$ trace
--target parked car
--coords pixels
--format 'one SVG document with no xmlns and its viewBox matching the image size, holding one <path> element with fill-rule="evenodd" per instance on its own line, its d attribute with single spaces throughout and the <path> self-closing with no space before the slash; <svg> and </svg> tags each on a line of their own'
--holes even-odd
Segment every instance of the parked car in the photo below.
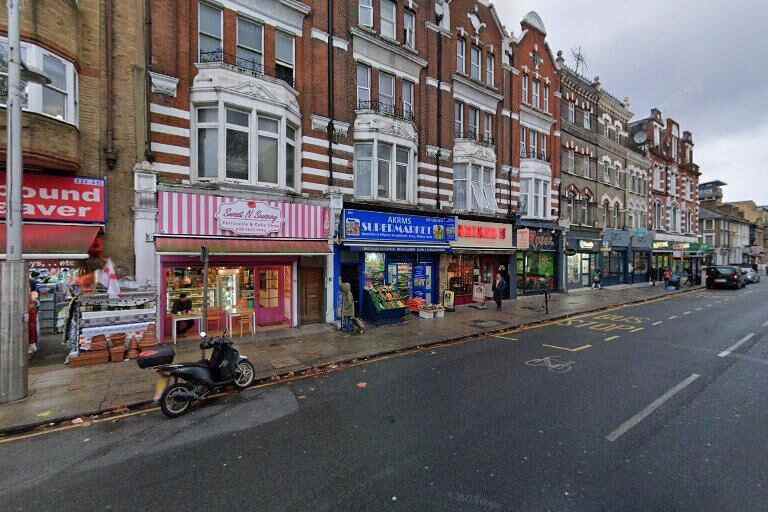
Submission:
<svg viewBox="0 0 768 512">
<path fill-rule="evenodd" d="M 713 266 L 707 268 L 706 287 L 711 289 L 719 287 L 739 289 L 744 287 L 746 283 L 740 269 L 734 266 Z"/>
<path fill-rule="evenodd" d="M 742 267 L 741 272 L 744 280 L 746 284 L 752 284 L 760 282 L 760 277 L 759 273 L 752 268 Z"/>
</svg>

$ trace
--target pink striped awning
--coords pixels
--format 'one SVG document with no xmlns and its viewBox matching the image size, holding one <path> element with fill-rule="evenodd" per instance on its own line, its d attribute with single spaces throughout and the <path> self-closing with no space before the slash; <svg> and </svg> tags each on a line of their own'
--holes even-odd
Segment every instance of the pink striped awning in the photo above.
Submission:
<svg viewBox="0 0 768 512">
<path fill-rule="evenodd" d="M 214 195 L 179 192 L 159 191 L 158 196 L 158 235 L 174 235 L 223 237 L 256 236 L 268 238 L 295 239 L 328 239 L 330 220 L 329 208 L 310 204 L 255 200 L 246 200 L 242 198 Z M 247 216 L 253 213 L 247 211 L 251 205 L 254 211 L 269 210 L 269 219 L 265 220 L 258 214 L 255 221 L 250 217 L 238 218 L 228 217 L 227 222 L 222 222 L 218 214 L 225 204 L 242 205 L 237 214 Z M 232 225 L 251 227 L 265 231 L 252 233 L 232 231 L 226 228 Z"/>
<path fill-rule="evenodd" d="M 155 240 L 157 252 L 162 255 L 198 255 L 202 246 L 207 247 L 210 255 L 302 255 L 307 256 L 329 254 L 331 250 L 327 241 L 309 241 L 283 240 L 223 239 L 197 238 L 175 238 L 159 237 Z"/>
</svg>

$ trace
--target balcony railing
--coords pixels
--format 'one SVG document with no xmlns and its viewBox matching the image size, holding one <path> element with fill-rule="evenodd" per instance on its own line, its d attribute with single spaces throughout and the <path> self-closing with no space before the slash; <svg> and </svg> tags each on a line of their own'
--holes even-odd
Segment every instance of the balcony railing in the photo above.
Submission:
<svg viewBox="0 0 768 512">
<path fill-rule="evenodd" d="M 415 118 L 413 111 L 409 109 L 405 109 L 388 102 L 384 102 L 376 100 L 358 100 L 357 110 L 373 111 L 373 112 L 397 119 L 408 122 L 414 122 Z"/>
<path fill-rule="evenodd" d="M 226 65 L 235 69 L 236 71 L 256 77 L 262 77 L 268 74 L 262 62 L 227 53 L 220 49 L 219 50 L 201 51 L 200 54 L 199 62 L 204 64 L 215 63 Z M 275 71 L 273 77 L 285 81 L 289 86 L 294 87 L 294 80 L 293 71 L 277 66 Z"/>
</svg>

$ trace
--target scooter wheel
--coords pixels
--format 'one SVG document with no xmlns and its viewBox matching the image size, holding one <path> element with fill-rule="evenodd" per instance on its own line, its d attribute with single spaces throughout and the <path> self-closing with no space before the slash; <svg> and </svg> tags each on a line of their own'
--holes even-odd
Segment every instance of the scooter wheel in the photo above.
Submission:
<svg viewBox="0 0 768 512">
<path fill-rule="evenodd" d="M 250 386 L 254 382 L 255 376 L 255 369 L 251 362 L 247 360 L 241 360 L 235 369 L 235 373 L 234 384 L 240 389 L 244 389 Z"/>
<path fill-rule="evenodd" d="M 192 391 L 191 385 L 184 383 L 176 383 L 166 388 L 160 399 L 160 406 L 164 415 L 169 418 L 175 418 L 184 414 L 188 411 L 191 406 L 191 400 L 178 398 L 179 394 L 186 394 Z"/>
</svg>

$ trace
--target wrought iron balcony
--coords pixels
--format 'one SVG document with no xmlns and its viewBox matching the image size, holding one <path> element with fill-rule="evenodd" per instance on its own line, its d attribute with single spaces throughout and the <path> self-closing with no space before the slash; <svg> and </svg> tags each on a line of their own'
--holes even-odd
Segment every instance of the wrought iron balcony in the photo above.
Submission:
<svg viewBox="0 0 768 512">
<path fill-rule="evenodd" d="M 357 110 L 370 111 L 400 120 L 408 122 L 415 122 L 415 117 L 413 111 L 410 109 L 405 109 L 388 102 L 384 102 L 377 100 L 358 100 Z"/>
<path fill-rule="evenodd" d="M 204 64 L 219 64 L 230 67 L 238 72 L 256 77 L 270 76 L 261 62 L 254 60 L 227 53 L 220 49 L 219 50 L 203 51 L 200 52 L 199 63 Z M 271 77 L 282 80 L 292 87 L 294 86 L 294 81 L 293 70 L 281 67 L 278 65 Z"/>
</svg>

